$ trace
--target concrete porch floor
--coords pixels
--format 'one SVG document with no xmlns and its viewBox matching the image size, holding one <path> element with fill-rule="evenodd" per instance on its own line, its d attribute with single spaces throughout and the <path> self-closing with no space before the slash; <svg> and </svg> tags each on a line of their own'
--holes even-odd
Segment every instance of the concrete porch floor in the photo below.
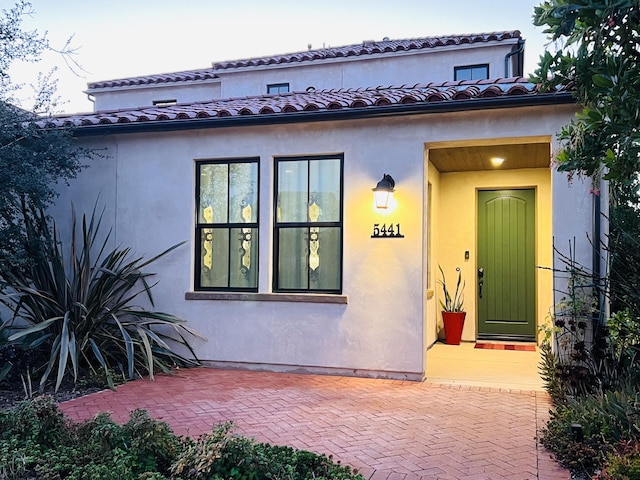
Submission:
<svg viewBox="0 0 640 480">
<path fill-rule="evenodd" d="M 527 351 L 492 350 L 474 348 L 476 343 L 468 342 L 463 342 L 459 345 L 449 345 L 438 342 L 427 351 L 426 381 L 430 383 L 473 386 L 525 391 L 544 391 L 543 382 L 539 375 L 540 353 L 537 347 L 535 352 Z"/>
</svg>

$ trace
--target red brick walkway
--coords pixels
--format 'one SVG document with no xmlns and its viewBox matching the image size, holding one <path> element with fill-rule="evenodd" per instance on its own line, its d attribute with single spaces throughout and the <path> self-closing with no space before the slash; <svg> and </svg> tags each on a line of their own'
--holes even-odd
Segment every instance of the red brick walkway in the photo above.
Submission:
<svg viewBox="0 0 640 480">
<path fill-rule="evenodd" d="M 331 376 L 284 374 L 198 368 L 181 371 L 173 376 L 159 375 L 155 381 L 141 380 L 119 386 L 117 391 L 105 391 L 60 404 L 63 411 L 74 420 L 88 419 L 97 412 L 108 411 L 116 421 L 126 421 L 131 410 L 144 407 L 152 417 L 168 422 L 176 433 L 194 436 L 210 431 L 213 425 L 230 420 L 234 421 L 240 432 L 256 439 L 333 455 L 335 459 L 359 469 L 364 476 L 372 480 L 462 479 L 470 480 L 525 479 L 568 480 L 569 473 L 559 468 L 544 449 L 536 444 L 536 428 L 542 426 L 548 414 L 549 400 L 544 392 L 501 391 L 497 389 Z"/>
</svg>

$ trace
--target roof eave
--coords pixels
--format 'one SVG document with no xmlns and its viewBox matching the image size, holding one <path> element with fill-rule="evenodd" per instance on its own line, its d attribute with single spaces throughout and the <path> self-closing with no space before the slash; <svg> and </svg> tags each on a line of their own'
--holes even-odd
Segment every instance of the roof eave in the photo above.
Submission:
<svg viewBox="0 0 640 480">
<path fill-rule="evenodd" d="M 74 127 L 73 132 L 76 137 L 136 133 L 159 132 L 247 126 L 278 125 L 283 124 L 362 119 L 428 114 L 538 106 L 558 105 L 576 103 L 575 98 L 568 91 L 559 93 L 515 96 L 511 97 L 486 98 L 436 102 L 424 102 L 384 106 L 377 106 L 316 111 L 305 111 L 282 114 L 282 113 L 187 119 L 101 124 Z"/>
</svg>

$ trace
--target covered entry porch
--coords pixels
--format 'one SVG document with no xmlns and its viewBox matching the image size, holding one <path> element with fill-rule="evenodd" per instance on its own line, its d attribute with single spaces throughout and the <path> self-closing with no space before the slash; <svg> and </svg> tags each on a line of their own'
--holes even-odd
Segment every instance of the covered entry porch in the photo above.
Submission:
<svg viewBox="0 0 640 480">
<path fill-rule="evenodd" d="M 545 387 L 539 374 L 540 352 L 538 345 L 539 328 L 548 321 L 553 302 L 553 273 L 539 266 L 551 266 L 553 262 L 551 136 L 536 136 L 429 143 L 425 147 L 427 178 L 427 239 L 428 291 L 426 327 L 428 335 L 425 378 L 428 382 L 455 385 L 526 391 L 542 391 Z M 440 275 L 438 266 L 443 266 L 449 289 L 454 288 L 457 275 L 456 268 L 460 268 L 465 285 L 463 309 L 467 312 L 461 345 L 445 345 L 440 303 L 442 290 L 438 282 Z M 486 233 L 501 229 L 511 221 L 517 231 L 500 236 Z M 490 207 L 491 223 L 487 216 L 486 198 L 498 205 Z M 498 345 L 497 349 L 475 348 L 484 343 Z M 530 203 L 528 212 L 521 206 L 528 198 Z"/>
<path fill-rule="evenodd" d="M 553 276 L 551 270 L 537 268 L 551 266 L 553 262 L 551 136 L 537 136 L 472 140 L 430 143 L 425 146 L 427 206 L 426 210 L 428 299 L 426 313 L 427 347 L 444 338 L 440 302 L 442 290 L 438 282 L 441 278 L 439 266 L 444 270 L 449 290 L 455 289 L 458 268 L 464 283 L 464 309 L 467 313 L 462 338 L 466 343 L 478 340 L 537 343 L 539 327 L 546 322 L 553 303 Z"/>
</svg>

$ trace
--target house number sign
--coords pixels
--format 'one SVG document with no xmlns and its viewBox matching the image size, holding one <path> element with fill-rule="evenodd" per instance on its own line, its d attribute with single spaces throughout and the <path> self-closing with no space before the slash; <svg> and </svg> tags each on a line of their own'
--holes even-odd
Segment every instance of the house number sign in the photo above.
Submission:
<svg viewBox="0 0 640 480">
<path fill-rule="evenodd" d="M 404 238 L 404 236 L 401 232 L 401 227 L 399 223 L 393 224 L 384 224 L 374 223 L 371 238 Z"/>
</svg>

